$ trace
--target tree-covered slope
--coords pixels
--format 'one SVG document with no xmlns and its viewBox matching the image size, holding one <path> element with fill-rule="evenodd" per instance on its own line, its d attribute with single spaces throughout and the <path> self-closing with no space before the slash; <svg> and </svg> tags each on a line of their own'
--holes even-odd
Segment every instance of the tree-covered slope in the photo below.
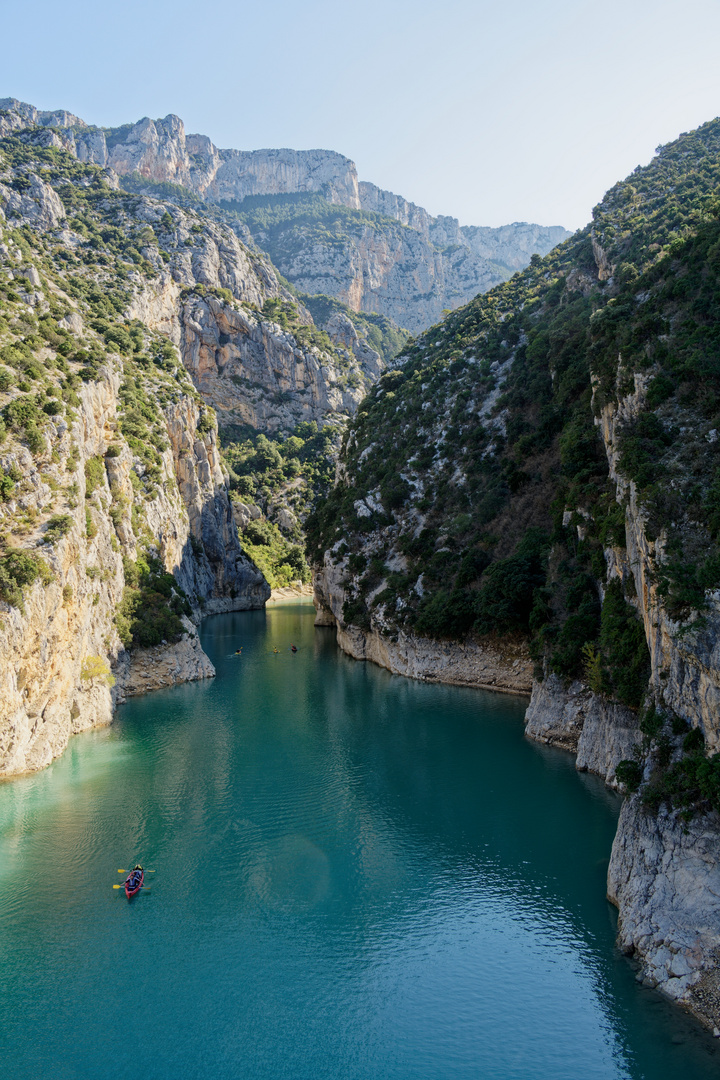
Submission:
<svg viewBox="0 0 720 1080">
<path fill-rule="evenodd" d="M 717 349 L 718 241 L 715 196 L 720 188 L 720 121 L 714 121 L 660 149 L 654 160 L 606 193 L 589 226 L 506 282 L 453 313 L 418 339 L 364 400 L 345 438 L 340 479 L 311 522 L 311 557 L 318 566 L 325 559 L 345 567 L 345 621 L 392 637 L 399 629 L 431 637 L 518 633 L 532 636 L 536 661 L 565 676 L 581 674 L 592 661 L 605 689 L 631 705 L 638 705 L 650 670 L 642 627 L 635 617 L 636 600 L 616 584 L 603 591 L 612 548 L 625 543 L 625 503 L 629 491 L 614 480 L 631 480 L 648 522 L 660 592 L 671 614 L 683 620 L 702 610 L 707 592 L 720 586 L 720 566 L 716 549 L 720 414 L 720 354 Z M 612 415 L 618 431 L 617 461 L 608 462 L 602 429 Z"/>
</svg>

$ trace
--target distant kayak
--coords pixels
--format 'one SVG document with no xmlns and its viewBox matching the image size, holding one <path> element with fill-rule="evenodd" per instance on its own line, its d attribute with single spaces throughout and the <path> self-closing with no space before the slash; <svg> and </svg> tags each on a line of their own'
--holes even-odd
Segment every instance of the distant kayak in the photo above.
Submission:
<svg viewBox="0 0 720 1080">
<path fill-rule="evenodd" d="M 144 879 L 144 872 L 142 866 L 136 865 L 128 876 L 125 882 L 125 892 L 128 899 L 132 898 L 139 892 L 143 885 Z"/>
</svg>

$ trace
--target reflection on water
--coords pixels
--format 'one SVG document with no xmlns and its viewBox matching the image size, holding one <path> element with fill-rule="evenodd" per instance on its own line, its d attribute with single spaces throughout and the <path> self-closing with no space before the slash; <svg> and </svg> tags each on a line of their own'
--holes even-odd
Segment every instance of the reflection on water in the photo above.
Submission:
<svg viewBox="0 0 720 1080">
<path fill-rule="evenodd" d="M 128 1077 L 138 1075 L 137 1048 L 143 1077 L 444 1079 L 708 1078 L 720 1063 L 713 1041 L 660 997 L 637 986 L 632 967 L 613 948 L 615 915 L 604 899 L 607 864 L 619 803 L 597 778 L 575 773 L 570 757 L 523 740 L 523 699 L 411 682 L 342 656 L 328 631 L 314 631 L 308 605 L 286 605 L 269 611 L 214 617 L 203 624 L 202 639 L 218 670 L 217 679 L 150 695 L 123 706 L 113 727 L 74 738 L 66 754 L 43 773 L 0 786 L 0 1049 L 16 1077 Z M 112 885 L 139 858 L 152 870 L 151 891 L 130 903 Z"/>
</svg>

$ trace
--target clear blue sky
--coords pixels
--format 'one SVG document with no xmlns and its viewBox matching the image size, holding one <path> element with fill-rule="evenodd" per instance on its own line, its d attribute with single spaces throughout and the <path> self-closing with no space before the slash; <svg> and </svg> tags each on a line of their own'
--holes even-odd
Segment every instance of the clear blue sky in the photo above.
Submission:
<svg viewBox="0 0 720 1080">
<path fill-rule="evenodd" d="M 221 147 L 323 147 L 344 153 L 357 163 L 359 175 L 439 213 L 455 214 L 463 224 L 500 224 L 518 219 L 577 228 L 588 221 L 591 209 L 610 185 L 650 159 L 656 146 L 720 114 L 720 2 L 713 0 L 465 0 L 366 0 L 362 3 L 218 0 L 211 6 L 185 0 L 130 0 L 122 5 L 74 0 L 38 0 L 31 6 L 5 5 L 0 96 L 14 96 L 47 109 L 65 107 L 93 124 L 110 125 L 177 112 L 190 130 L 206 133 Z"/>
</svg>

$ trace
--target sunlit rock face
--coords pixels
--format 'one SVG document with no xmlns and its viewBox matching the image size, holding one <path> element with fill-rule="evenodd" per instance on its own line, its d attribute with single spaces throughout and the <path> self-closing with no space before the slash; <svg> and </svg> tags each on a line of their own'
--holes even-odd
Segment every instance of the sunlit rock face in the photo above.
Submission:
<svg viewBox="0 0 720 1080">
<path fill-rule="evenodd" d="M 435 216 L 398 195 L 358 179 L 355 162 L 330 150 L 265 149 L 249 151 L 217 148 L 207 136 L 186 133 L 182 119 L 172 114 L 162 119 L 145 119 L 113 129 L 92 128 L 65 111 L 42 112 L 27 104 L 6 98 L 0 105 L 9 114 L 0 120 L 0 133 L 32 123 L 50 128 L 45 137 L 70 150 L 82 161 L 96 163 L 122 177 L 138 177 L 147 182 L 178 184 L 206 202 L 239 209 L 246 198 L 314 195 L 331 205 L 358 212 L 327 232 L 307 237 L 305 224 L 291 220 L 271 237 L 262 227 L 251 229 L 254 242 L 269 253 L 281 273 L 304 293 L 333 295 L 354 310 L 382 314 L 415 333 L 438 321 L 444 309 L 453 309 L 509 277 L 514 271 L 527 265 L 533 253 L 543 255 L 570 235 L 564 228 L 517 222 L 499 228 L 463 226 L 453 216 Z"/>
</svg>

